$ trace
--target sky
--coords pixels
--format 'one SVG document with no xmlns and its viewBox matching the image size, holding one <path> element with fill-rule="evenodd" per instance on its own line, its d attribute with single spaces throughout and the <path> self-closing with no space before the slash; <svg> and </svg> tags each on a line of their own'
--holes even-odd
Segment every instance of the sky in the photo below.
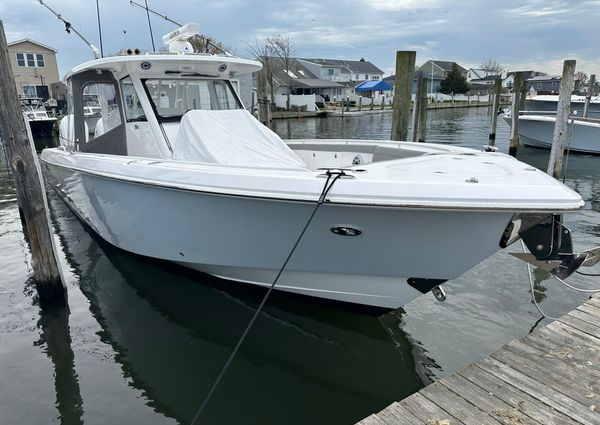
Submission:
<svg viewBox="0 0 600 425">
<path fill-rule="evenodd" d="M 150 7 L 178 22 L 198 22 L 202 33 L 232 47 L 238 56 L 249 57 L 247 45 L 274 33 L 280 33 L 290 36 L 296 56 L 355 60 L 365 58 L 389 74 L 393 73 L 396 50 L 416 50 L 418 65 L 430 59 L 455 61 L 466 68 L 477 67 L 487 59 L 497 60 L 509 71 L 534 70 L 560 75 L 564 59 L 577 59 L 577 70 L 600 75 L 600 50 L 597 42 L 600 25 L 600 0 L 563 1 L 551 0 L 353 0 L 147 0 Z M 60 76 L 79 63 L 93 58 L 90 49 L 73 34 L 67 34 L 62 23 L 35 0 L 0 0 L 0 18 L 3 22 L 8 42 L 28 37 L 57 49 Z M 125 47 L 139 48 L 143 51 L 153 50 L 145 10 L 130 5 L 129 0 L 99 0 L 105 56 Z M 100 48 L 96 11 L 96 0 L 43 0 L 58 12 L 96 46 Z M 161 36 L 177 27 L 161 18 L 150 16 L 157 50 L 162 45 Z"/>
</svg>

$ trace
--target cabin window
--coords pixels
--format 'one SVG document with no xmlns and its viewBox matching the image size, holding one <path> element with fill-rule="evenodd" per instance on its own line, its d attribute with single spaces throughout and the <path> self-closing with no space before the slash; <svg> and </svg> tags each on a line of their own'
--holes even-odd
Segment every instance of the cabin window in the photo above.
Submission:
<svg viewBox="0 0 600 425">
<path fill-rule="evenodd" d="M 131 80 L 130 77 L 127 77 L 121 81 L 122 87 L 122 92 L 124 107 L 125 117 L 127 122 L 146 121 L 146 117 L 140 102 L 139 98 Z"/>
<path fill-rule="evenodd" d="M 178 120 L 189 110 L 210 110 L 241 109 L 242 107 L 229 81 L 223 80 L 177 79 L 148 79 L 143 81 L 148 96 L 151 100 L 159 121 L 169 121 Z"/>
<path fill-rule="evenodd" d="M 84 118 L 88 128 L 89 136 L 89 142 L 117 127 L 121 124 L 121 119 L 115 86 L 109 83 L 90 83 L 84 86 L 83 93 Z"/>
</svg>

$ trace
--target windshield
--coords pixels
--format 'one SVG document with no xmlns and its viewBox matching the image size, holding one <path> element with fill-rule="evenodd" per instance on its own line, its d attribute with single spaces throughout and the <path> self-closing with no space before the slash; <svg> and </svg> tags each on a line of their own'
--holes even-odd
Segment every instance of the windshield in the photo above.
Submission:
<svg viewBox="0 0 600 425">
<path fill-rule="evenodd" d="M 180 79 L 145 79 L 144 83 L 149 96 L 157 113 L 159 119 L 173 120 L 178 119 L 189 110 L 225 110 L 242 108 L 229 82 L 224 80 Z"/>
</svg>

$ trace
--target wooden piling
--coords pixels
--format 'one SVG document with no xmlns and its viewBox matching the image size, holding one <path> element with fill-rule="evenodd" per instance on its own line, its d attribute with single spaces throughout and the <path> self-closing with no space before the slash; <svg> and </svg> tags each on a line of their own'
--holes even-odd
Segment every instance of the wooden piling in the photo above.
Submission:
<svg viewBox="0 0 600 425">
<path fill-rule="evenodd" d="M 43 183 L 32 140 L 29 136 L 24 118 L 18 103 L 18 98 L 2 21 L 0 21 L 0 88 L 0 125 L 4 142 L 7 146 L 9 165 L 11 169 L 24 224 L 24 228 L 32 256 L 33 276 L 40 299 L 51 299 L 64 300 L 66 295 L 54 249 Z"/>
<path fill-rule="evenodd" d="M 383 95 L 381 103 L 381 110 L 383 111 L 385 108 L 385 102 L 386 98 L 385 95 Z"/>
<path fill-rule="evenodd" d="M 588 90 L 586 97 L 586 99 L 583 112 L 583 117 L 586 118 L 588 113 L 589 103 L 590 105 L 591 98 L 593 95 L 593 90 L 595 82 L 595 74 L 591 74 L 590 76 Z"/>
<path fill-rule="evenodd" d="M 408 134 L 408 129 L 410 117 L 411 97 L 413 78 L 415 66 L 416 55 L 416 51 L 398 51 L 396 55 L 395 84 L 395 92 L 393 104 L 392 121 L 391 140 L 402 141 L 407 140 Z"/>
<path fill-rule="evenodd" d="M 269 99 L 267 93 L 267 85 L 266 74 L 262 71 L 258 73 L 258 111 L 259 119 L 261 123 L 269 128 L 271 127 L 271 107 Z"/>
<path fill-rule="evenodd" d="M 419 109 L 418 113 L 419 117 L 418 122 L 418 137 L 417 141 L 424 143 L 426 140 L 426 136 L 427 128 L 426 130 L 427 107 L 427 88 L 428 80 L 425 76 L 420 83 L 420 94 Z"/>
<path fill-rule="evenodd" d="M 371 97 L 370 109 L 372 112 L 374 105 L 374 97 L 372 94 Z"/>
<path fill-rule="evenodd" d="M 570 113 L 571 101 L 571 97 L 574 86 L 574 77 L 576 62 L 575 60 L 565 60 L 563 66 L 563 70 L 560 84 L 560 88 L 554 132 L 553 136 L 553 140 L 547 173 L 558 179 L 562 172 L 562 167 L 564 151 L 567 139 L 568 123 Z"/>
<path fill-rule="evenodd" d="M 363 95 L 359 96 L 358 105 L 358 111 L 362 111 L 362 96 Z"/>
<path fill-rule="evenodd" d="M 421 83 L 423 79 L 423 75 L 420 71 L 417 76 L 417 81 L 416 88 L 415 99 L 412 106 L 412 127 L 411 142 L 417 142 L 418 138 L 418 132 L 419 118 L 421 95 Z"/>
<path fill-rule="evenodd" d="M 519 103 L 518 110 L 519 112 L 525 110 L 525 104 L 528 91 L 527 86 L 528 86 L 527 79 L 526 81 L 523 75 L 522 77 L 522 83 L 520 89 Z"/>
<path fill-rule="evenodd" d="M 502 86 L 502 80 L 496 80 L 494 84 L 493 98 L 493 104 L 491 121 L 491 125 L 489 135 L 489 143 L 488 141 L 489 146 L 495 146 L 496 131 L 498 114 L 500 101 L 500 97 Z"/>
<path fill-rule="evenodd" d="M 514 77 L 513 92 L 512 104 L 511 111 L 511 125 L 509 149 L 508 153 L 512 156 L 516 157 L 519 144 L 519 134 L 518 130 L 519 118 L 519 110 L 521 91 L 522 86 L 523 82 L 523 75 L 521 72 L 517 72 Z"/>
</svg>

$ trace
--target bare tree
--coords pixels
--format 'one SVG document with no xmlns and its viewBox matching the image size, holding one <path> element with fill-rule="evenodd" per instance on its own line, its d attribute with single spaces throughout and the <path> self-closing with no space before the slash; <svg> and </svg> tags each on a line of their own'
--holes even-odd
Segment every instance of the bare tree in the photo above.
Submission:
<svg viewBox="0 0 600 425">
<path fill-rule="evenodd" d="M 274 104 L 275 100 L 274 96 L 276 83 L 275 74 L 278 68 L 278 63 L 279 61 L 276 55 L 276 51 L 271 37 L 261 40 L 255 37 L 254 42 L 246 44 L 246 48 L 251 55 L 262 64 L 262 69 L 259 73 L 258 80 L 258 91 L 260 96 L 269 91 L 271 103 Z"/>
<path fill-rule="evenodd" d="M 577 82 L 578 80 L 580 84 L 584 84 L 588 80 L 588 76 L 585 72 L 581 71 L 576 71 L 574 75 L 574 78 Z"/>
<path fill-rule="evenodd" d="M 201 35 L 194 35 L 187 40 L 191 44 L 193 48 L 196 53 L 218 54 L 229 53 L 233 53 L 231 48 L 218 41 L 212 39 L 208 37 Z"/>
<path fill-rule="evenodd" d="M 487 60 L 483 62 L 480 66 L 480 68 L 486 71 L 490 72 L 499 73 L 502 71 L 503 67 L 498 61 L 491 59 L 487 59 Z"/>
<path fill-rule="evenodd" d="M 277 58 L 280 64 L 280 68 L 284 70 L 286 79 L 290 79 L 290 70 L 293 54 L 294 56 L 294 50 L 291 39 L 286 35 L 275 33 L 268 38 L 273 48 L 275 57 Z M 288 84 L 288 94 L 286 104 L 286 109 L 290 110 L 290 87 Z"/>
</svg>

